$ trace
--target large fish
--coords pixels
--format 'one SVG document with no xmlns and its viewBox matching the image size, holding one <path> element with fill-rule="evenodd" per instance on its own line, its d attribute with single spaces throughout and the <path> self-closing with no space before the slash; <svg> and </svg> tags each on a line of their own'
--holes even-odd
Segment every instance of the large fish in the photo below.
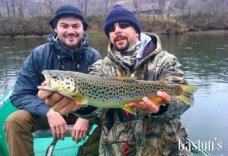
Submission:
<svg viewBox="0 0 228 156">
<path fill-rule="evenodd" d="M 67 97 L 74 99 L 78 103 L 82 105 L 91 105 L 96 107 L 105 108 L 121 108 L 135 115 L 135 109 L 128 106 L 128 102 L 136 102 L 141 101 L 142 97 L 145 96 L 149 97 L 153 101 L 155 101 L 160 104 L 164 104 L 161 98 L 156 97 L 156 91 L 163 91 L 168 93 L 174 98 L 176 98 L 184 102 L 190 106 L 192 102 L 190 97 L 196 89 L 196 86 L 185 85 L 177 84 L 169 84 L 162 82 L 152 81 L 136 80 L 132 78 L 124 78 L 120 79 L 110 78 L 106 78 L 85 74 L 77 72 L 66 71 L 54 70 L 43 70 L 42 73 L 46 80 L 47 86 L 39 86 L 38 88 L 42 90 L 55 92 L 55 91 Z"/>
</svg>

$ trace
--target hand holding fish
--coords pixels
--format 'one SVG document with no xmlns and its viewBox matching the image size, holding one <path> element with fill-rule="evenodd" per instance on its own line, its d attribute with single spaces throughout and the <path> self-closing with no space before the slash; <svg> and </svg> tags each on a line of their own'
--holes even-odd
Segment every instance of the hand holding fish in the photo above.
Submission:
<svg viewBox="0 0 228 156">
<path fill-rule="evenodd" d="M 62 116 L 63 115 L 71 113 L 72 111 L 78 109 L 76 106 L 77 106 L 76 102 L 71 99 L 64 96 L 56 92 L 51 92 L 47 91 L 39 90 L 38 95 L 39 98 L 45 101 L 45 102 L 48 106 L 52 107 L 49 111 L 47 115 L 48 120 L 50 127 L 52 131 L 52 134 L 54 138 L 63 139 L 67 135 L 69 131 L 66 123 Z M 78 118 L 74 125 L 72 132 L 72 139 L 76 141 L 80 141 L 80 139 L 84 138 L 88 130 L 89 126 L 89 121 L 85 119 L 79 118 Z M 45 81 L 40 85 L 45 86 L 47 86 L 46 85 Z"/>
<path fill-rule="evenodd" d="M 131 107 L 134 107 L 148 113 L 155 113 L 159 112 L 159 110 L 160 104 L 155 102 L 156 101 L 153 101 L 149 98 L 145 96 L 145 97 L 142 98 L 142 102 L 133 102 L 129 103 L 130 108 Z M 169 103 L 171 100 L 171 96 L 165 92 L 158 91 L 156 95 L 164 101 L 166 102 L 164 103 Z"/>
<path fill-rule="evenodd" d="M 73 112 L 79 109 L 80 107 L 80 105 L 75 101 L 69 98 L 64 96 L 57 92 L 53 92 L 49 91 L 39 90 L 38 93 L 38 97 L 46 102 L 45 103 L 45 104 L 51 107 L 52 107 L 52 109 L 58 112 L 63 115 L 65 115 Z M 45 82 L 40 85 L 45 86 L 46 86 L 46 84 Z"/>
</svg>

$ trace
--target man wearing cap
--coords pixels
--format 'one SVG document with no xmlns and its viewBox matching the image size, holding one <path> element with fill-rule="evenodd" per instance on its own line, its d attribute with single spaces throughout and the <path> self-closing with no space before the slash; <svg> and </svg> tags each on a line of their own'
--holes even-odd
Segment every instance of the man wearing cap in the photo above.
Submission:
<svg viewBox="0 0 228 156">
<path fill-rule="evenodd" d="M 188 135 L 186 129 L 180 121 L 180 116 L 191 106 L 181 101 L 173 98 L 168 94 L 164 92 L 158 91 L 156 95 L 165 101 L 165 105 L 159 106 L 155 101 L 151 101 L 148 97 L 143 97 L 141 102 L 132 102 L 128 104 L 138 110 L 135 116 L 121 109 L 110 109 L 106 110 L 99 108 L 93 111 L 88 112 L 89 117 L 104 114 L 104 118 L 100 143 L 99 155 L 111 156 L 115 155 L 130 156 L 158 156 L 165 155 L 169 156 L 184 155 L 192 155 L 191 153 L 183 148 L 186 142 L 185 141 Z M 110 42 L 108 50 L 108 55 L 103 59 L 98 61 L 91 66 L 90 74 L 105 77 L 119 78 L 129 76 L 133 77 L 138 80 L 157 81 L 164 80 L 170 83 L 177 83 L 186 84 L 183 74 L 180 68 L 180 64 L 175 56 L 165 51 L 162 51 L 159 37 L 157 35 L 149 33 L 141 33 L 141 27 L 139 22 L 133 13 L 120 5 L 116 5 L 111 9 L 106 18 L 104 24 L 104 31 Z M 53 107 L 60 112 L 67 113 L 56 103 L 52 103 L 53 99 L 49 98 L 46 104 Z"/>
<path fill-rule="evenodd" d="M 185 142 L 181 142 L 188 136 L 186 129 L 182 124 L 179 117 L 191 106 L 177 99 L 172 99 L 171 96 L 164 92 L 158 91 L 157 96 L 163 99 L 166 104 L 159 107 L 156 102 L 152 101 L 147 97 L 143 97 L 141 102 L 132 102 L 128 105 L 137 109 L 137 114 L 135 115 L 130 114 L 121 109 L 110 109 L 106 111 L 100 143 L 99 155 L 111 155 L 111 151 L 115 151 L 119 155 L 135 155 L 139 156 L 144 155 L 153 156 L 170 155 L 192 155 L 189 151 L 180 150 L 179 147 L 182 147 Z M 133 13 L 120 5 L 116 5 L 111 9 L 104 22 L 104 31 L 110 42 L 108 50 L 108 55 L 102 60 L 100 60 L 91 66 L 90 74 L 106 77 L 125 77 L 130 75 L 138 80 L 158 81 L 163 80 L 167 81 L 169 83 L 178 83 L 185 84 L 186 82 L 183 77 L 183 73 L 180 68 L 180 64 L 175 56 L 165 51 L 162 51 L 160 40 L 157 35 L 150 33 L 141 33 L 141 27 L 139 22 Z M 98 112 L 103 112 L 98 109 L 93 112 L 90 112 L 90 116 L 92 115 L 96 116 Z"/>
<path fill-rule="evenodd" d="M 59 139 L 63 139 L 69 132 L 67 124 L 73 124 L 73 130 L 71 135 L 73 140 L 78 141 L 84 137 L 87 133 L 89 125 L 89 121 L 85 119 L 79 118 L 72 114 L 63 115 L 49 107 L 37 96 L 38 90 L 37 86 L 39 86 L 45 80 L 41 72 L 46 69 L 67 70 L 88 73 L 88 67 L 101 57 L 97 51 L 88 45 L 88 41 L 85 32 L 88 27 L 88 25 L 79 9 L 69 5 L 65 5 L 57 8 L 54 17 L 48 22 L 55 32 L 49 36 L 48 43 L 41 45 L 34 49 L 24 62 L 18 74 L 13 93 L 10 99 L 12 104 L 19 109 L 19 110 L 11 114 L 6 120 L 5 125 L 6 140 L 8 147 L 10 156 L 30 156 L 34 155 L 33 142 L 33 137 L 32 133 L 37 130 L 51 128 L 53 137 Z M 78 107 L 67 98 L 63 98 L 57 99 L 53 93 L 43 92 L 43 96 L 54 98 L 55 102 L 64 103 L 66 107 Z M 93 148 L 93 153 L 89 155 L 97 155 L 100 135 L 99 131 L 96 139 L 93 139 L 93 142 L 87 143 L 89 146 L 84 148 L 89 149 L 90 144 Z M 79 152 L 79 155 L 87 155 L 82 153 Z M 94 108 L 90 107 L 92 111 Z"/>
</svg>

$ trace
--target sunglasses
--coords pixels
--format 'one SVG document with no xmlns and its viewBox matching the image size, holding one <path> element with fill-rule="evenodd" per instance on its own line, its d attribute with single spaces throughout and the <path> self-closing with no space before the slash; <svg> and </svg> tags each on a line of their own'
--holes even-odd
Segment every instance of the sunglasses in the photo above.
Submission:
<svg viewBox="0 0 228 156">
<path fill-rule="evenodd" d="M 116 27 L 117 26 L 122 29 L 124 29 L 130 26 L 132 26 L 127 22 L 117 22 L 119 23 L 115 23 L 111 25 L 108 29 L 108 32 L 114 32 Z"/>
</svg>

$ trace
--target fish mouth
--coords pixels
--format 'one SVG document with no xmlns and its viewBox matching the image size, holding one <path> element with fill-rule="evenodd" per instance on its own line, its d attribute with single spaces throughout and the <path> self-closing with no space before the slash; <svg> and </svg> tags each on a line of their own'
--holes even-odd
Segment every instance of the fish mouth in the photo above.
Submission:
<svg viewBox="0 0 228 156">
<path fill-rule="evenodd" d="M 46 71 L 48 70 L 43 70 L 42 73 L 45 78 L 45 84 L 46 88 L 52 88 L 51 80 L 51 76 L 50 72 Z"/>
</svg>

